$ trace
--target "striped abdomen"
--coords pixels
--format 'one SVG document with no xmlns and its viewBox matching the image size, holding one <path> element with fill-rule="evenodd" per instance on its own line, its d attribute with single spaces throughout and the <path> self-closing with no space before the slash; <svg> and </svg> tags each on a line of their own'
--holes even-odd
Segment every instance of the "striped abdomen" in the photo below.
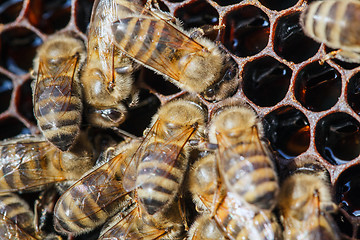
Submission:
<svg viewBox="0 0 360 240">
<path fill-rule="evenodd" d="M 360 29 L 358 25 L 360 21 L 360 3 L 356 1 L 330 0 L 325 1 L 317 1 L 310 4 L 305 10 L 301 16 L 301 23 L 306 34 L 318 41 L 324 43 L 333 48 L 341 48 L 349 50 L 359 50 L 360 44 Z"/>
<path fill-rule="evenodd" d="M 69 77 L 60 77 L 56 78 L 45 78 L 41 84 L 39 82 L 34 99 L 35 104 L 34 109 L 38 124 L 44 135 L 47 139 L 62 151 L 66 151 L 71 146 L 79 132 L 80 128 L 82 110 L 81 91 L 79 83 L 76 80 Z"/>
<path fill-rule="evenodd" d="M 33 213 L 27 203 L 15 194 L 9 193 L 4 194 L 4 193 L 0 195 L 0 219 L 4 220 L 4 216 L 5 218 L 10 220 L 20 228 L 27 233 L 33 235 L 35 234 L 35 229 L 33 224 L 34 222 L 34 217 Z M 0 225 L 2 225 L 1 222 L 0 220 Z"/>
<path fill-rule="evenodd" d="M 224 149 L 220 157 L 220 164 L 219 168 L 223 176 L 226 186 L 230 192 L 235 193 L 247 202 L 256 206 L 262 209 L 271 209 L 275 205 L 279 187 L 275 170 L 271 159 L 264 151 L 261 145 L 261 143 L 255 140 L 255 141 L 242 142 L 233 147 Z"/>
<path fill-rule="evenodd" d="M 115 179 L 108 171 L 104 171 L 101 168 L 91 173 L 90 177 L 84 177 L 81 181 L 74 185 L 60 197 L 55 207 L 56 228 L 61 232 L 72 233 L 81 233 L 89 231 L 102 224 L 110 217 L 115 214 L 118 210 L 127 204 L 131 199 L 130 195 L 125 195 L 123 188 L 118 179 Z"/>
<path fill-rule="evenodd" d="M 54 152 L 57 150 L 47 142 L 43 142 L 27 142 L 23 143 L 19 142 L 0 146 L 0 191 L 16 191 L 21 190 L 34 191 L 39 190 L 44 187 L 45 184 L 53 182 L 59 178 L 55 174 L 52 178 L 49 174 L 48 167 L 50 160 L 48 156 L 54 157 Z"/>
<path fill-rule="evenodd" d="M 227 235 L 232 239 L 246 239 L 271 240 L 280 239 L 280 227 L 273 215 L 270 211 L 253 212 L 253 209 L 238 209 L 243 207 L 241 206 L 237 208 L 233 205 L 233 199 L 229 201 L 229 197 L 226 197 L 219 207 L 216 213 L 215 218 L 218 222 L 220 226 Z"/>
<path fill-rule="evenodd" d="M 183 180 L 184 174 L 187 166 L 188 158 L 185 156 L 184 151 L 181 146 L 158 143 L 154 143 L 149 145 L 146 152 L 142 158 L 137 170 L 137 177 L 136 182 L 138 198 L 148 214 L 153 215 L 167 208 L 173 201 L 178 192 Z M 174 149 L 178 148 L 179 154 L 168 155 L 171 153 L 165 149 Z"/>
</svg>

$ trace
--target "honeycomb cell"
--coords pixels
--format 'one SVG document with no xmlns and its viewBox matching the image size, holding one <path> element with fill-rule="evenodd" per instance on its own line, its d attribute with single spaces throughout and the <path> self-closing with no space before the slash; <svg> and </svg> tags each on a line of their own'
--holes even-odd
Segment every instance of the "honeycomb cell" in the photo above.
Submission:
<svg viewBox="0 0 360 240">
<path fill-rule="evenodd" d="M 21 115 L 31 122 L 35 124 L 36 124 L 36 120 L 34 116 L 33 109 L 32 97 L 31 80 L 28 80 L 21 86 L 20 91 L 19 101 L 17 103 L 17 107 Z"/>
<path fill-rule="evenodd" d="M 28 134 L 32 133 L 30 131 L 25 125 L 15 118 L 11 117 L 7 117 L 9 118 L 4 118 L 0 119 L 0 130 L 1 128 L 0 135 L 0 140 L 2 140 L 8 138 L 13 137 L 19 134 Z"/>
<path fill-rule="evenodd" d="M 0 74 L 0 113 L 6 111 L 8 108 L 10 104 L 13 87 L 13 85 L 12 80 L 8 78 L 4 75 Z"/>
<path fill-rule="evenodd" d="M 280 11 L 291 7 L 295 5 L 297 2 L 297 0 L 289 0 L 285 1 L 281 0 L 259 0 L 261 4 L 268 8 L 268 9 Z"/>
<path fill-rule="evenodd" d="M 360 115 L 360 73 L 358 73 L 351 77 L 347 85 L 347 101 L 351 108 L 359 115 Z"/>
<path fill-rule="evenodd" d="M 341 211 L 337 211 L 337 213 L 333 215 L 335 222 L 336 220 L 337 226 L 338 226 L 341 233 L 349 237 L 352 237 L 353 233 L 353 229 L 351 224 L 347 218 L 344 215 Z"/>
<path fill-rule="evenodd" d="M 316 127 L 315 140 L 315 144 L 318 151 L 321 155 L 325 159 L 332 164 L 336 165 L 346 163 L 351 160 L 355 158 L 359 155 L 360 151 L 360 124 L 355 118 L 345 113 L 337 112 L 328 115 L 319 120 Z"/>
<path fill-rule="evenodd" d="M 355 166 L 351 167 L 346 170 L 341 174 L 336 183 L 336 200 L 339 205 L 348 213 L 353 216 L 360 217 L 360 200 L 359 202 L 360 196 L 360 165 Z"/>
<path fill-rule="evenodd" d="M 266 46 L 268 42 L 269 38 L 270 27 L 270 23 L 267 15 L 258 8 L 254 6 L 244 6 L 233 11 L 229 13 L 225 16 L 225 31 L 222 37 L 222 41 L 225 47 L 232 53 L 240 57 L 245 57 L 249 56 L 254 55 L 262 51 Z"/>
<path fill-rule="evenodd" d="M 221 0 L 214 0 L 214 2 L 215 2 L 221 6 L 224 6 L 233 5 L 241 2 L 243 0 L 225 0 L 227 1 Z"/>
<path fill-rule="evenodd" d="M 22 8 L 23 2 L 24 1 L 18 0 L 8 0 L 6 1 L 1 1 L 0 6 L 0 23 L 5 24 L 14 21 L 19 14 Z"/>
<path fill-rule="evenodd" d="M 43 0 L 30 0 L 29 10 L 27 14 L 30 23 L 41 30 L 44 33 L 50 34 L 65 27 L 68 23 L 70 19 L 71 13 L 71 0 L 55 0 L 51 1 Z"/>
<path fill-rule="evenodd" d="M 299 18 L 300 12 L 296 12 L 291 14 L 283 16 L 278 20 L 278 24 L 276 25 L 274 43 L 274 49 L 277 54 L 287 60 L 295 63 L 299 63 L 306 60 L 311 57 L 315 55 L 321 45 L 310 38 L 304 35 L 301 27 L 299 22 Z"/>
<path fill-rule="evenodd" d="M 201 27 L 209 27 L 209 26 L 218 24 L 219 16 L 219 15 L 215 9 L 208 3 L 204 0 L 200 0 L 202 1 L 195 1 L 192 3 L 188 4 L 183 7 L 179 8 L 175 11 L 174 16 L 180 19 L 183 23 L 183 27 L 186 29 Z"/>
<path fill-rule="evenodd" d="M 8 30 L 1 33 L 0 38 L 0 55 L 1 53 L 0 65 L 12 72 L 19 75 L 27 73 L 32 66 L 32 62 L 34 57 L 36 53 L 36 49 L 42 42 L 41 38 L 31 31 L 25 28 L 21 27 L 17 27 Z"/>
<path fill-rule="evenodd" d="M 279 62 L 275 59 L 267 56 L 253 61 L 246 64 L 243 71 L 243 90 L 245 95 L 253 102 L 259 106 L 266 107 L 273 106 L 282 100 L 285 96 L 288 90 L 292 73 L 291 69 L 285 65 Z"/>
<path fill-rule="evenodd" d="M 309 146 L 310 142 L 310 129 L 308 120 L 304 114 L 300 111 L 290 106 L 284 106 L 268 114 L 264 119 L 264 124 L 265 136 L 270 142 L 272 149 L 276 151 L 282 158 L 288 159 L 293 158 L 299 155 L 307 150 Z"/>
<path fill-rule="evenodd" d="M 322 65 L 317 62 L 310 64 L 306 65 L 299 73 L 296 78 L 295 83 L 295 96 L 302 105 L 309 110 L 317 112 L 327 110 L 334 106 L 338 100 L 341 94 L 341 75 L 338 71 L 327 64 L 322 64 Z"/>
<path fill-rule="evenodd" d="M 80 30 L 84 33 L 88 32 L 87 31 L 87 28 L 89 24 L 90 20 L 93 3 L 95 1 L 91 0 L 85 0 L 81 1 L 77 1 L 76 11 L 75 16 L 75 20 L 76 24 Z"/>
</svg>

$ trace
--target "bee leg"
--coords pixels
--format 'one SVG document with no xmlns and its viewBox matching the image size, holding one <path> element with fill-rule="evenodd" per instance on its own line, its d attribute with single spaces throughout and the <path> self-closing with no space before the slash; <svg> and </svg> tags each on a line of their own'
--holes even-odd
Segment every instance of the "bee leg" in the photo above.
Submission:
<svg viewBox="0 0 360 240">
<path fill-rule="evenodd" d="M 342 61 L 353 63 L 360 63 L 360 54 L 356 52 L 348 51 L 341 49 L 337 51 L 336 50 L 335 58 L 336 58 Z"/>
<path fill-rule="evenodd" d="M 218 31 L 224 28 L 226 26 L 224 25 L 213 25 L 207 24 L 197 28 L 191 30 L 190 35 L 189 37 L 193 39 L 199 38 L 205 35 L 212 33 L 214 31 Z"/>
<path fill-rule="evenodd" d="M 328 60 L 330 60 L 334 58 L 336 58 L 336 56 L 342 51 L 340 48 L 339 50 L 335 50 L 330 52 L 323 57 L 323 58 L 319 60 L 319 64 L 322 65 Z"/>
</svg>

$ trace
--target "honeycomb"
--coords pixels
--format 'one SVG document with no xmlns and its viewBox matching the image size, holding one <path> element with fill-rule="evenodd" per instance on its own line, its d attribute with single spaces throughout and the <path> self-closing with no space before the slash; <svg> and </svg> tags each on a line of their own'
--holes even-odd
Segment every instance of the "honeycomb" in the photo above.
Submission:
<svg viewBox="0 0 360 240">
<path fill-rule="evenodd" d="M 233 98 L 241 99 L 249 103 L 263 120 L 265 135 L 275 153 L 281 171 L 285 165 L 294 160 L 313 159 L 323 165 L 329 172 L 336 202 L 342 207 L 334 216 L 345 239 L 360 239 L 360 156 L 360 65 L 342 62 L 338 60 L 329 60 L 322 64 L 318 63 L 331 49 L 305 36 L 299 24 L 299 16 L 310 0 L 290 0 L 286 1 L 274 0 L 160 0 L 160 7 L 182 20 L 185 29 L 209 25 L 224 25 L 219 31 L 209 33 L 208 38 L 221 43 L 234 58 L 240 69 L 240 86 Z M 38 131 L 32 109 L 30 71 L 37 47 L 51 34 L 57 31 L 76 31 L 86 42 L 86 31 L 90 17 L 93 0 L 56 0 L 52 1 L 40 0 L 2 0 L 0 4 L 0 140 L 24 133 L 37 133 Z M 134 135 L 140 136 L 159 106 L 185 93 L 149 70 L 142 69 L 136 75 L 144 89 L 140 97 L 148 103 L 132 110 L 129 118 L 121 127 Z M 204 102 L 210 111 L 223 102 L 215 103 Z M 75 239 L 96 239 L 96 233 L 90 233 L 87 237 L 81 236 Z"/>
</svg>

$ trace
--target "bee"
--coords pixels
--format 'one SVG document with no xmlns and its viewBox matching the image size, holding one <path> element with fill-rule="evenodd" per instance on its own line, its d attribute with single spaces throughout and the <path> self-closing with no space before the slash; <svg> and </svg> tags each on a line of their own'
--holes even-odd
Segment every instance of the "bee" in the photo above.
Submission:
<svg viewBox="0 0 360 240">
<path fill-rule="evenodd" d="M 136 139 L 128 143 L 124 142 L 119 144 L 114 148 L 107 149 L 105 154 L 102 155 L 100 163 L 88 172 L 86 173 L 66 191 L 61 195 L 56 204 L 54 209 L 55 225 L 56 230 L 63 233 L 77 235 L 83 233 L 88 232 L 104 223 L 107 219 L 115 214 L 121 209 L 129 205 L 132 200 L 132 196 L 125 191 L 122 185 L 123 175 L 129 160 L 138 148 L 140 144 L 140 140 Z"/>
<path fill-rule="evenodd" d="M 225 236 L 214 219 L 212 219 L 211 214 L 204 214 L 199 217 L 196 220 L 191 226 L 190 230 L 188 232 L 188 240 L 199 240 L 204 239 L 213 240 L 226 240 Z"/>
<path fill-rule="evenodd" d="M 140 209 L 144 222 L 147 224 L 153 225 L 158 222 L 161 216 L 165 216 L 169 207 L 174 201 L 180 190 L 184 176 L 188 164 L 190 147 L 187 143 L 192 139 L 196 139 L 201 138 L 205 122 L 205 118 L 204 109 L 196 103 L 186 100 L 175 100 L 163 105 L 154 116 L 152 120 L 151 126 L 145 133 L 144 140 L 135 154 L 133 158 L 135 164 L 129 164 L 129 168 L 126 169 L 123 185 L 126 190 L 131 191 L 136 190 L 136 199 L 139 204 Z"/>
<path fill-rule="evenodd" d="M 33 91 L 33 97 L 34 113 L 40 129 L 46 138 L 59 149 L 66 152 L 71 146 L 80 132 L 81 117 L 83 108 L 82 101 L 82 94 L 79 79 L 79 72 L 85 60 L 86 50 L 82 41 L 69 34 L 58 33 L 48 38 L 38 49 L 33 64 L 35 70 L 33 74 L 36 79 Z"/>
<path fill-rule="evenodd" d="M 177 206 L 173 205 L 170 211 L 167 212 L 166 221 L 162 221 L 161 226 L 157 227 L 144 223 L 141 216 L 139 206 L 134 200 L 129 206 L 130 207 L 125 208 L 116 215 L 107 221 L 100 233 L 99 240 L 112 239 L 112 240 L 123 239 L 150 239 L 179 239 L 182 237 L 183 229 L 183 225 L 181 224 L 180 215 Z"/>
<path fill-rule="evenodd" d="M 318 239 L 332 239 L 330 240 L 340 239 L 336 224 L 330 215 L 330 213 L 336 211 L 336 206 L 332 201 L 329 182 L 326 176 L 323 172 L 316 173 L 315 171 L 297 171 L 292 175 L 285 179 L 282 184 L 279 196 L 278 206 L 281 217 L 281 221 L 284 227 L 284 239 L 298 239 L 296 240 L 305 239 L 313 240 Z"/>
<path fill-rule="evenodd" d="M 240 199 L 245 201 L 250 204 L 262 209 L 271 209 L 275 206 L 279 188 L 277 174 L 269 152 L 261 140 L 262 134 L 262 126 L 254 111 L 248 107 L 244 106 L 225 106 L 217 111 L 210 123 L 209 130 L 209 142 L 218 144 L 218 148 L 216 151 L 217 164 L 222 182 L 224 183 L 228 191 L 235 194 Z"/>
<path fill-rule="evenodd" d="M 238 67 L 231 59 L 229 55 L 223 52 L 216 44 L 205 38 L 200 36 L 200 31 L 189 32 L 184 30 L 179 23 L 180 21 L 160 10 L 142 6 L 136 2 L 127 0 L 115 0 L 120 9 L 133 9 L 134 13 L 118 16 L 118 20 L 111 25 L 116 46 L 128 56 L 137 62 L 163 76 L 182 89 L 200 94 L 209 101 L 216 101 L 221 100 L 233 94 L 238 85 Z"/>
<path fill-rule="evenodd" d="M 88 121 L 95 126 L 106 127 L 110 127 L 117 126 L 125 120 L 127 113 L 126 105 L 130 101 L 134 105 L 137 100 L 137 92 L 133 83 L 133 79 L 132 74 L 136 67 L 133 61 L 122 53 L 113 43 L 111 29 L 111 24 L 116 20 L 116 16 L 124 14 L 124 10 L 119 10 L 116 4 L 113 0 L 97 0 L 94 4 L 91 17 L 88 35 L 88 54 L 85 66 L 80 79 L 82 84 L 85 102 L 87 107 L 86 114 Z"/>
<path fill-rule="evenodd" d="M 38 239 L 53 240 L 61 240 L 62 238 L 54 234 L 45 234 L 44 232 L 40 232 L 36 231 L 34 224 L 34 215 L 29 206 L 26 202 L 17 195 L 12 193 L 0 193 L 0 238 L 3 240 L 34 240 Z"/>
<path fill-rule="evenodd" d="M 193 200 L 196 205 L 197 210 L 204 214 L 197 219 L 190 229 L 189 235 L 189 239 L 208 239 L 207 236 L 211 232 L 216 235 L 223 234 L 223 238 L 236 239 L 265 239 L 263 240 L 277 239 L 281 236 L 280 227 L 273 213 L 269 210 L 263 210 L 255 207 L 244 201 L 240 201 L 236 195 L 227 191 L 225 186 L 218 181 L 219 177 L 216 170 L 216 159 L 215 154 L 210 154 L 197 161 L 191 169 L 189 180 L 189 187 L 193 197 Z M 219 229 L 214 230 L 215 226 Z"/>
<path fill-rule="evenodd" d="M 300 22 L 305 34 L 312 38 L 316 41 L 325 43 L 329 47 L 337 49 L 339 48 L 342 50 L 333 52 L 338 59 L 349 62 L 360 63 L 360 57 L 359 53 L 360 43 L 357 36 L 359 15 L 360 9 L 360 2 L 353 0 L 328 0 L 326 1 L 315 1 L 308 5 L 301 15 Z"/>
<path fill-rule="evenodd" d="M 20 135 L 20 136 L 0 142 L 0 192 L 29 192 L 42 190 L 50 184 L 59 183 L 78 180 L 82 174 L 93 166 L 93 158 L 90 143 L 83 139 L 87 136 L 80 135 L 72 151 L 62 152 L 47 141 L 44 137 L 40 136 Z"/>
</svg>

